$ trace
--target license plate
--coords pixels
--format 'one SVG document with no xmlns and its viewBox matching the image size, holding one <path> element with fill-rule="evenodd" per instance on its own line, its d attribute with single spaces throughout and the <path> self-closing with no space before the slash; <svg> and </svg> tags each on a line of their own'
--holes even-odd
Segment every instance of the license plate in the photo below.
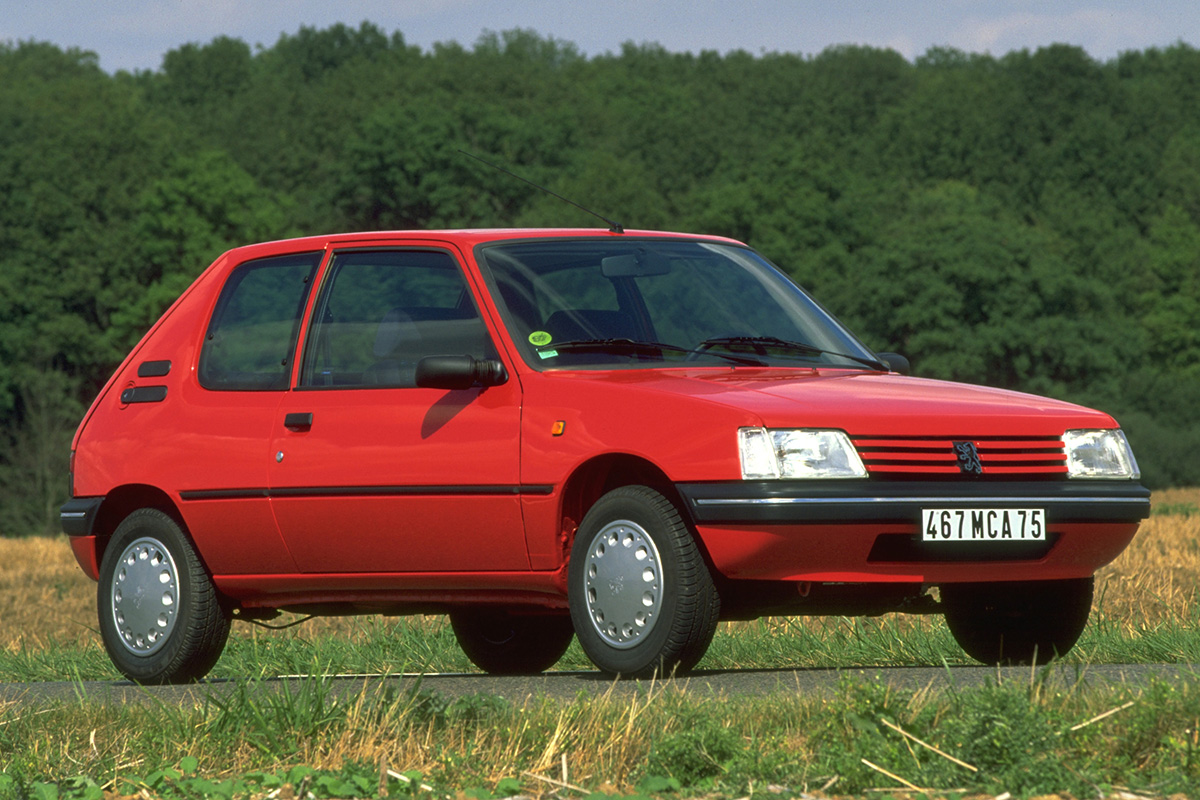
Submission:
<svg viewBox="0 0 1200 800">
<path fill-rule="evenodd" d="M 940 509 L 922 509 L 922 540 L 927 542 L 1010 541 L 1045 541 L 1046 533 L 1044 509 L 964 509 L 942 508 Z"/>
</svg>

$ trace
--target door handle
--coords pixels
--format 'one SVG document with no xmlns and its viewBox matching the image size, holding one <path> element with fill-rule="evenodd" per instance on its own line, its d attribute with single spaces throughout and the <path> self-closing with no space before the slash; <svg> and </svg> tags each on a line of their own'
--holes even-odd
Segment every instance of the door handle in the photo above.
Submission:
<svg viewBox="0 0 1200 800">
<path fill-rule="evenodd" d="M 298 431 L 310 430 L 313 422 L 313 414 L 310 412 L 293 412 L 286 414 L 284 422 L 285 427 L 291 430 Z"/>
</svg>

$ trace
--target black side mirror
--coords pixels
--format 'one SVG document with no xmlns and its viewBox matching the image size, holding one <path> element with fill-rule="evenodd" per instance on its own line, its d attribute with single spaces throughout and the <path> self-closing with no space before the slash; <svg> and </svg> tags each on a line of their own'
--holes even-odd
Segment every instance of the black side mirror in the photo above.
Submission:
<svg viewBox="0 0 1200 800">
<path fill-rule="evenodd" d="M 508 380 L 507 372 L 500 360 L 490 359 L 477 360 L 469 355 L 436 355 L 421 358 L 416 367 L 415 380 L 418 387 L 456 390 L 467 389 L 477 385 L 487 387 L 503 384 Z"/>
<path fill-rule="evenodd" d="M 911 369 L 909 360 L 905 356 L 895 353 L 884 352 L 876 354 L 880 360 L 892 371 L 904 375 L 909 375 Z"/>
</svg>

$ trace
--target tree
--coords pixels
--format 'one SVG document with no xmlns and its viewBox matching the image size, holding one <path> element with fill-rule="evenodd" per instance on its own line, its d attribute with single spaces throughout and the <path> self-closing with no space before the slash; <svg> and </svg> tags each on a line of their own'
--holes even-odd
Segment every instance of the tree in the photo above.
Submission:
<svg viewBox="0 0 1200 800">
<path fill-rule="evenodd" d="M 102 304 L 112 310 L 103 336 L 114 352 L 126 352 L 197 276 L 224 250 L 250 242 L 282 238 L 300 233 L 288 223 L 289 199 L 277 198 L 257 185 L 256 181 L 221 151 L 210 151 L 175 157 L 165 168 L 165 173 L 148 184 L 139 196 L 131 228 L 134 241 L 130 261 L 109 275 L 100 294 Z"/>
</svg>

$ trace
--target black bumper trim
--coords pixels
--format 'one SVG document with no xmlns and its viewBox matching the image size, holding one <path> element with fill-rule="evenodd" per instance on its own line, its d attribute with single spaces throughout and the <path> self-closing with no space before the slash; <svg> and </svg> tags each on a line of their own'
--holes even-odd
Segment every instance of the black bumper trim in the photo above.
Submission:
<svg viewBox="0 0 1200 800">
<path fill-rule="evenodd" d="M 105 497 L 85 497 L 81 498 L 73 498 L 60 507 L 60 521 L 63 532 L 69 536 L 87 536 L 92 535 L 95 519 Z"/>
<path fill-rule="evenodd" d="M 180 496 L 183 501 L 270 498 L 308 498 L 353 496 L 358 497 L 438 496 L 547 496 L 554 492 L 554 485 L 519 485 L 377 486 L 289 487 L 233 489 L 190 490 L 181 491 Z"/>
<path fill-rule="evenodd" d="M 1049 523 L 1080 522 L 1137 522 L 1149 516 L 1149 491 L 1138 484 L 1072 481 L 1041 482 L 1027 481 L 986 484 L 978 482 L 917 481 L 889 482 L 856 481 L 833 484 L 829 481 L 742 481 L 676 484 L 696 523 L 810 523 L 889 522 L 910 523 L 920 519 L 921 508 L 1019 508 L 1034 505 L 1045 509 Z"/>
</svg>

